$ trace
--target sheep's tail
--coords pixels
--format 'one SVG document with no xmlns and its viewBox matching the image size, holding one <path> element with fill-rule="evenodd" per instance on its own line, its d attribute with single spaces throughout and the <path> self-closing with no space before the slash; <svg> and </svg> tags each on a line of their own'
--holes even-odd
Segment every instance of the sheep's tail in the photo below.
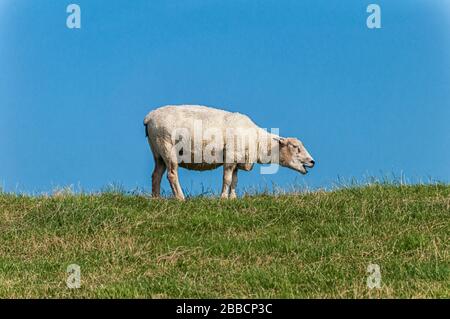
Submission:
<svg viewBox="0 0 450 319">
<path fill-rule="evenodd" d="M 149 124 L 145 123 L 144 124 L 145 130 L 145 134 L 147 138 L 149 137 L 148 132 L 148 126 L 147 125 Z"/>
<path fill-rule="evenodd" d="M 145 132 L 147 139 L 149 136 L 148 129 L 148 125 L 150 121 L 150 112 L 145 118 L 143 123 L 145 128 Z"/>
</svg>

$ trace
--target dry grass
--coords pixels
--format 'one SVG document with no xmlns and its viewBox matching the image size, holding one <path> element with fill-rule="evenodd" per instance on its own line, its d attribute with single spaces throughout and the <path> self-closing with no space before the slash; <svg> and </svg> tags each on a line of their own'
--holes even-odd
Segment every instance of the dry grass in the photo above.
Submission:
<svg viewBox="0 0 450 319">
<path fill-rule="evenodd" d="M 146 197 L 111 193 L 92 195 L 71 195 L 66 193 L 50 197 L 34 197 L 0 194 L 0 298 L 50 297 L 153 298 L 194 297 L 331 298 L 411 298 L 450 297 L 449 239 L 450 229 L 450 185 L 413 186 L 373 185 L 367 187 L 349 188 L 331 192 L 278 196 L 256 195 L 233 201 L 202 198 L 194 198 L 184 203 L 171 200 L 152 200 Z M 366 269 L 369 263 L 380 264 L 382 277 L 381 289 L 368 290 Z M 74 263 L 80 265 L 82 288 L 70 290 L 66 286 L 66 266 Z"/>
</svg>

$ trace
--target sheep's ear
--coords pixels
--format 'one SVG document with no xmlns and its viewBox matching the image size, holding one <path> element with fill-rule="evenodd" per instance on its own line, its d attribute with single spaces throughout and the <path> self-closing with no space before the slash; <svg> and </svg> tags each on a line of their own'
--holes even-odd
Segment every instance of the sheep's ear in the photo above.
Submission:
<svg viewBox="0 0 450 319">
<path fill-rule="evenodd" d="M 286 139 L 281 137 L 279 138 L 274 138 L 274 141 L 275 139 L 278 143 L 279 141 L 279 144 L 284 145 L 288 144 L 287 143 Z"/>
</svg>

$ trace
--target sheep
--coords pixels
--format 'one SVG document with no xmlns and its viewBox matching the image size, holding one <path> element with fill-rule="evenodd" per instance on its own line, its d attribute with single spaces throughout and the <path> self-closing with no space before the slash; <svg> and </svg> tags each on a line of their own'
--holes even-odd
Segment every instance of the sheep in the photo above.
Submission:
<svg viewBox="0 0 450 319">
<path fill-rule="evenodd" d="M 284 138 L 260 128 L 248 117 L 242 114 L 199 105 L 168 105 L 153 110 L 145 117 L 144 122 L 146 136 L 154 158 L 155 165 L 152 177 L 152 197 L 159 197 L 161 180 L 164 173 L 167 169 L 167 177 L 174 195 L 179 201 L 185 198 L 179 182 L 178 173 L 178 167 L 199 171 L 215 169 L 223 165 L 223 182 L 221 194 L 221 198 L 236 198 L 236 189 L 238 177 L 238 170 L 250 171 L 255 163 L 264 164 L 276 164 L 293 169 L 303 174 L 307 173 L 307 168 L 311 168 L 315 165 L 315 161 L 303 145 L 301 141 L 295 138 Z"/>
</svg>

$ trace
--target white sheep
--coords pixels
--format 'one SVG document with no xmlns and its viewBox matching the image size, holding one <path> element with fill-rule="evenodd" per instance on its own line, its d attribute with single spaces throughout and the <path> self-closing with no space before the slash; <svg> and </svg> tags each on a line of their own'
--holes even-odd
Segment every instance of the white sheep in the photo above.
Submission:
<svg viewBox="0 0 450 319">
<path fill-rule="evenodd" d="M 148 140 L 155 162 L 155 166 L 152 176 L 152 193 L 153 197 L 159 197 L 161 180 L 166 168 L 168 171 L 167 176 L 174 195 L 177 199 L 184 200 L 184 196 L 178 178 L 178 167 L 194 170 L 208 170 L 223 166 L 223 184 L 221 198 L 236 198 L 237 173 L 239 169 L 250 171 L 255 163 L 276 164 L 296 170 L 303 174 L 307 173 L 306 167 L 312 168 L 315 162 L 303 145 L 297 138 L 283 138 L 258 127 L 247 116 L 240 114 L 203 106 L 189 105 L 168 105 L 157 109 L 149 113 L 145 118 L 144 123 Z"/>
</svg>

